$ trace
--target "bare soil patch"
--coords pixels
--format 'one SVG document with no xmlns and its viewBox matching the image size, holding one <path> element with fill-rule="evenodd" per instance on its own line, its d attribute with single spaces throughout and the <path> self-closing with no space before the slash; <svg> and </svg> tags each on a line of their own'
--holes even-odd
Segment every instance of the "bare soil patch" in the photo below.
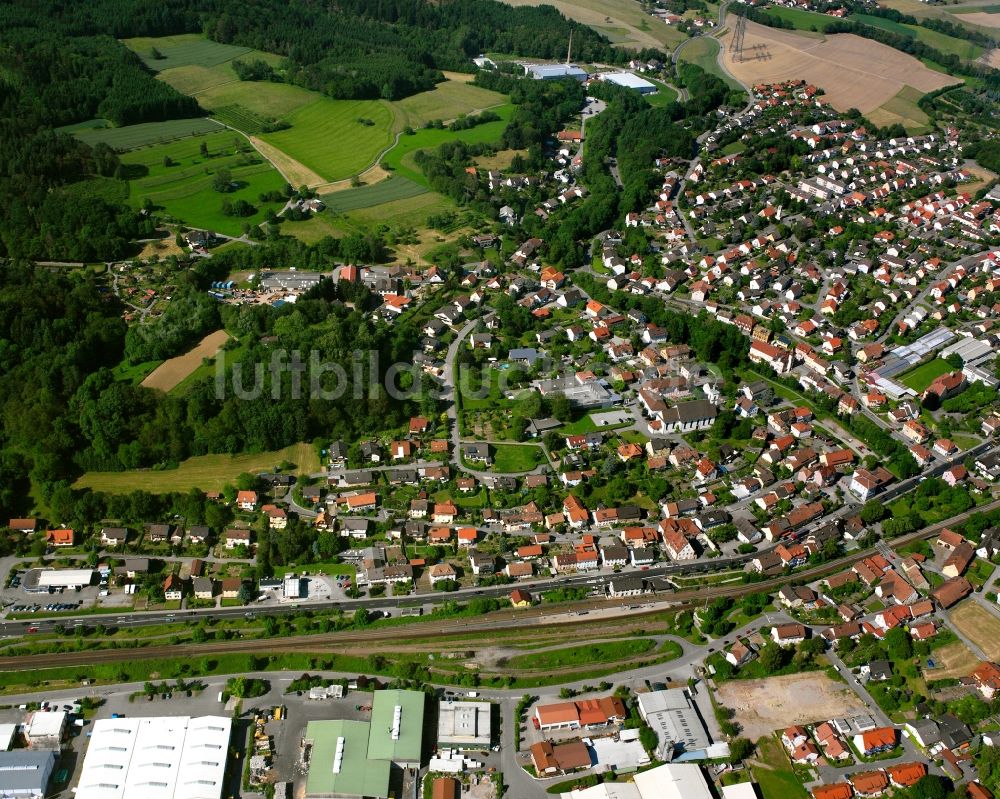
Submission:
<svg viewBox="0 0 1000 799">
<path fill-rule="evenodd" d="M 322 182 L 318 184 L 308 184 L 311 188 L 316 190 L 318 194 L 328 194 L 353 188 L 351 179 L 329 182 Z M 388 177 L 390 173 L 383 169 L 380 164 L 375 164 L 369 168 L 358 176 L 362 185 L 371 185 L 379 182 Z"/>
<path fill-rule="evenodd" d="M 969 22 L 973 24 L 991 28 L 1000 28 L 1000 14 L 996 13 L 978 12 L 973 13 L 964 13 L 960 15 L 961 21 Z"/>
<path fill-rule="evenodd" d="M 218 353 L 229 337 L 228 333 L 224 330 L 219 330 L 205 337 L 196 347 L 184 354 L 165 361 L 146 377 L 141 383 L 143 387 L 158 389 L 166 392 L 171 390 L 202 364 L 203 359 L 213 357 Z"/>
<path fill-rule="evenodd" d="M 945 679 L 959 678 L 967 676 L 976 668 L 980 661 L 962 641 L 956 641 L 933 651 L 932 659 L 937 667 L 933 669 L 923 669 L 924 678 L 929 681 Z"/>
<path fill-rule="evenodd" d="M 716 689 L 717 700 L 723 705 L 734 710 L 736 722 L 742 727 L 744 737 L 754 740 L 791 725 L 850 715 L 864 711 L 864 704 L 847 686 L 831 679 L 821 671 L 755 680 L 733 680 L 722 683 Z"/>
<path fill-rule="evenodd" d="M 839 111 L 854 107 L 866 113 L 881 106 L 895 96 L 905 86 L 910 86 L 923 94 L 956 82 L 954 78 L 931 70 L 916 59 L 892 48 L 852 34 L 836 34 L 819 38 L 805 37 L 792 31 L 771 28 L 752 22 L 747 22 L 742 61 L 735 61 L 728 49 L 731 32 L 723 40 L 722 65 L 738 79 L 749 84 L 778 82 L 789 79 L 803 79 L 825 90 L 824 99 Z"/>
</svg>

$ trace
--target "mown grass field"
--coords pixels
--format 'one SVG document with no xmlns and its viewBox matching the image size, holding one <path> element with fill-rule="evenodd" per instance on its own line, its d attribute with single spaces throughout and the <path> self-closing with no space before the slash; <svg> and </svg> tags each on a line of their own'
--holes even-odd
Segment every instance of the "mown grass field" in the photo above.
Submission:
<svg viewBox="0 0 1000 799">
<path fill-rule="evenodd" d="M 415 128 L 422 126 L 431 120 L 449 121 L 461 115 L 496 107 L 505 103 L 507 99 L 505 95 L 458 80 L 447 80 L 429 91 L 423 92 L 390 104 L 396 116 L 397 130 L 409 125 Z"/>
<path fill-rule="evenodd" d="M 81 123 L 65 130 L 90 146 L 103 143 L 117 150 L 131 150 L 154 144 L 169 142 L 180 138 L 219 131 L 221 126 L 209 118 L 201 118 L 181 119 L 119 127 L 112 127 L 103 120 L 91 120 L 95 124 Z"/>
<path fill-rule="evenodd" d="M 723 80 L 734 89 L 743 89 L 741 85 L 724 71 L 718 63 L 718 58 L 720 51 L 720 44 L 716 39 L 702 35 L 690 41 L 680 51 L 680 62 L 685 63 L 692 63 Z"/>
<path fill-rule="evenodd" d="M 930 120 L 927 114 L 919 107 L 918 102 L 922 96 L 921 92 L 909 86 L 904 86 L 894 97 L 867 115 L 870 120 L 879 126 L 888 126 L 898 122 L 904 126 L 910 134 L 919 134 L 927 132 L 930 126 Z"/>
<path fill-rule="evenodd" d="M 412 161 L 412 154 L 421 149 L 432 149 L 446 142 L 458 140 L 468 143 L 491 143 L 499 140 L 514 110 L 513 104 L 506 104 L 493 109 L 501 119 L 497 121 L 481 124 L 469 129 L 460 131 L 452 131 L 445 129 L 419 129 L 412 135 L 401 136 L 398 143 L 385 155 L 384 160 L 395 171 L 400 175 L 429 188 L 426 179 Z"/>
<path fill-rule="evenodd" d="M 652 95 L 646 95 L 645 99 L 653 106 L 659 106 L 666 105 L 677 100 L 679 94 L 675 89 L 661 81 L 648 76 L 644 78 L 655 84 L 658 88 L 657 93 Z"/>
<path fill-rule="evenodd" d="M 898 377 L 900 382 L 917 392 L 923 392 L 936 378 L 953 370 L 952 366 L 942 359 L 937 358 L 918 366 Z"/>
<path fill-rule="evenodd" d="M 245 144 L 244 140 L 230 131 L 190 137 L 167 144 L 153 146 L 129 152 L 121 158 L 123 163 L 143 166 L 148 170 L 147 175 L 130 180 L 130 204 L 139 208 L 147 197 L 176 219 L 193 226 L 207 228 L 229 235 L 241 235 L 244 224 L 260 224 L 268 207 L 278 211 L 283 203 L 261 203 L 258 198 L 260 193 L 283 189 L 285 181 L 280 174 L 254 152 L 249 153 L 257 163 L 242 164 L 234 138 Z M 223 199 L 233 202 L 241 198 L 258 208 L 254 215 L 244 218 L 225 216 L 222 211 Z M 233 180 L 241 187 L 223 195 L 212 188 L 213 175 L 220 169 L 230 169 Z M 209 158 L 200 155 L 200 146 L 203 142 L 208 146 Z M 175 165 L 164 166 L 164 157 L 169 157 Z"/>
<path fill-rule="evenodd" d="M 774 7 L 767 10 L 769 15 L 783 20 L 791 24 L 798 30 L 822 32 L 829 26 L 840 20 L 827 15 L 805 10 L 782 7 Z"/>
<path fill-rule="evenodd" d="M 321 98 L 282 118 L 292 124 L 290 129 L 261 135 L 262 139 L 277 147 L 299 162 L 328 180 L 339 180 L 360 172 L 372 163 L 381 151 L 392 143 L 393 114 L 390 108 L 382 101 L 338 101 Z"/>
<path fill-rule="evenodd" d="M 982 48 L 970 42 L 920 26 L 904 24 L 872 15 L 852 15 L 849 19 L 874 27 L 879 28 L 913 38 L 946 54 L 953 54 L 965 59 L 973 60 L 981 56 L 984 52 Z"/>
<path fill-rule="evenodd" d="M 511 444 L 498 444 L 490 446 L 492 456 L 494 460 L 492 471 L 507 473 L 528 471 L 545 462 L 544 455 L 540 447 L 533 445 Z"/>
<path fill-rule="evenodd" d="M 245 472 L 256 473 L 270 470 L 284 461 L 295 464 L 294 474 L 307 474 L 321 470 L 316 448 L 306 443 L 300 443 L 276 451 L 253 454 L 228 455 L 224 454 L 197 456 L 181 462 L 177 469 L 157 471 L 149 470 L 138 470 L 118 472 L 87 472 L 76 482 L 75 487 L 110 493 L 126 493 L 136 490 L 143 490 L 156 494 L 160 494 L 197 488 L 205 491 L 219 490 L 232 483 L 238 475 Z"/>
<path fill-rule="evenodd" d="M 162 37 L 138 37 L 122 40 L 124 44 L 140 56 L 149 68 L 157 72 L 173 68 L 193 65 L 203 67 L 211 67 L 250 53 L 251 48 L 223 44 L 212 41 L 199 34 L 182 34 Z M 159 52 L 160 58 L 153 58 L 153 48 Z"/>
<path fill-rule="evenodd" d="M 398 200 L 411 198 L 427 192 L 427 188 L 407 178 L 398 176 L 391 176 L 387 179 L 371 185 L 328 194 L 322 198 L 332 213 L 340 213 L 367 208 Z"/>
</svg>

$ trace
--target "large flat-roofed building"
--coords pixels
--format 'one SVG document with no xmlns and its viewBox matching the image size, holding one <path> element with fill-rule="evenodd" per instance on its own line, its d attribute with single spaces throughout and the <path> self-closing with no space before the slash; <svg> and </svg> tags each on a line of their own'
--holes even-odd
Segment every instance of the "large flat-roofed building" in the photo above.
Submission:
<svg viewBox="0 0 1000 799">
<path fill-rule="evenodd" d="M 18 750 L 0 752 L 0 796 L 4 799 L 42 799 L 45 795 L 48 782 L 56 762 L 56 754 L 52 751 L 39 751 Z"/>
<path fill-rule="evenodd" d="M 88 586 L 95 582 L 95 571 L 91 569 L 48 569 L 40 572 L 38 583 L 39 588 L 71 588 Z"/>
<path fill-rule="evenodd" d="M 103 719 L 95 722 L 75 795 L 77 799 L 217 799 L 222 796 L 232 723 L 230 718 L 219 716 L 190 717 L 188 716 Z"/>
<path fill-rule="evenodd" d="M 307 799 L 353 799 L 360 798 L 385 799 L 389 796 L 392 764 L 389 760 L 374 760 L 369 758 L 368 747 L 371 726 L 368 722 L 347 720 L 322 720 L 309 722 L 306 729 L 305 740 L 310 749 L 308 757 L 309 768 L 306 789 Z"/>
<path fill-rule="evenodd" d="M 602 81 L 611 83 L 638 91 L 641 94 L 651 94 L 657 92 L 657 86 L 649 81 L 639 77 L 632 73 L 626 72 L 599 73 L 598 78 Z"/>
<path fill-rule="evenodd" d="M 425 694 L 414 691 L 387 690 L 374 692 L 370 722 L 346 720 L 319 720 L 308 723 L 304 739 L 309 748 L 306 799 L 388 799 L 394 779 L 393 769 L 420 768 L 422 750 Z"/>
<path fill-rule="evenodd" d="M 590 788 L 573 790 L 567 795 L 573 799 L 714 799 L 709 786 L 699 767 L 695 765 L 683 764 L 667 764 L 636 774 L 630 783 L 605 783 Z"/>
<path fill-rule="evenodd" d="M 294 291 L 305 291 L 317 285 L 325 276 L 317 272 L 286 270 L 284 271 L 261 271 L 260 276 L 260 287 L 264 289 L 282 289 Z"/>
<path fill-rule="evenodd" d="M 706 729 L 686 690 L 682 688 L 677 688 L 646 693 L 638 695 L 640 717 L 657 733 L 659 743 L 656 754 L 659 759 L 666 759 L 682 752 L 692 753 L 705 750 L 710 746 L 711 742 Z"/>
<path fill-rule="evenodd" d="M 638 773 L 633 778 L 634 783 L 638 789 L 642 799 L 713 799 L 713 795 L 700 768 L 692 764 L 667 764 L 657 768 Z"/>
<path fill-rule="evenodd" d="M 440 703 L 438 719 L 438 746 L 468 749 L 489 749 L 491 742 L 491 705 L 486 702 L 449 701 Z"/>
<path fill-rule="evenodd" d="M 419 768 L 421 762 L 425 696 L 422 692 L 397 690 L 375 691 L 372 708 L 368 754 L 369 759 L 391 761 L 401 768 Z"/>
<path fill-rule="evenodd" d="M 581 68 L 573 65 L 565 64 L 529 64 L 525 66 L 525 74 L 539 80 L 547 80 L 570 79 L 581 81 L 585 81 L 589 74 Z"/>
</svg>

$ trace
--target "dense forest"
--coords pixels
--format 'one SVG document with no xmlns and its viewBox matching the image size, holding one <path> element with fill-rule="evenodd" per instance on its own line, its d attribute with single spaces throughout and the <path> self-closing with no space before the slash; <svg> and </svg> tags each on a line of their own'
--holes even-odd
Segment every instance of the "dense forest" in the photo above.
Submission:
<svg viewBox="0 0 1000 799">
<path fill-rule="evenodd" d="M 370 390 L 363 398 L 295 399 L 285 374 L 276 400 L 272 398 L 272 375 L 265 371 L 261 396 L 241 399 L 228 381 L 225 392 L 217 392 L 214 377 L 207 377 L 182 396 L 166 395 L 116 380 L 111 370 L 126 354 L 152 353 L 150 337 L 126 329 L 117 300 L 99 291 L 92 276 L 9 264 L 0 269 L 0 394 L 3 404 L 0 420 L 0 518 L 26 511 L 32 502 L 27 495 L 29 474 L 45 501 L 83 470 L 167 465 L 199 453 L 273 450 L 303 440 L 334 438 L 357 439 L 367 432 L 400 424 L 416 413 L 435 414 L 434 400 L 392 401 L 383 390 Z M 388 328 L 365 314 L 376 303 L 363 286 L 325 282 L 294 304 L 278 310 L 263 306 L 203 306 L 197 289 L 210 275 L 197 269 L 186 272 L 176 312 L 165 316 L 150 329 L 182 341 L 190 340 L 204 329 L 206 314 L 236 333 L 243 343 L 237 359 L 245 375 L 254 375 L 254 364 L 269 363 L 272 349 L 318 353 L 321 362 L 339 363 L 351 374 L 350 358 L 357 349 L 379 353 L 377 383 L 390 363 L 409 361 L 421 333 L 405 323 Z M 288 245 L 281 242 L 252 248 L 256 258 L 277 259 L 288 253 Z M 326 258 L 322 250 L 295 244 L 313 258 Z"/>
</svg>

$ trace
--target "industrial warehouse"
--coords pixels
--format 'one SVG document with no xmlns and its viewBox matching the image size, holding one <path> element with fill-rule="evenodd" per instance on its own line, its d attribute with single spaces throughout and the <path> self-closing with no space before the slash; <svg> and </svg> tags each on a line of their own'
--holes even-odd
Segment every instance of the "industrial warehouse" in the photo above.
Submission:
<svg viewBox="0 0 1000 799">
<path fill-rule="evenodd" d="M 223 716 L 115 718 L 95 721 L 75 796 L 79 799 L 130 799 L 137 796 L 146 799 L 216 799 L 222 795 L 231 735 L 232 719 Z"/>
<path fill-rule="evenodd" d="M 401 779 L 403 770 L 419 769 L 422 758 L 425 694 L 415 691 L 387 690 L 374 692 L 370 722 L 346 720 L 320 720 L 308 722 L 304 739 L 305 748 L 304 759 L 308 764 L 306 795 L 309 799 L 350 799 L 365 797 L 384 799 L 391 795 L 399 795 L 391 787 Z"/>
</svg>

